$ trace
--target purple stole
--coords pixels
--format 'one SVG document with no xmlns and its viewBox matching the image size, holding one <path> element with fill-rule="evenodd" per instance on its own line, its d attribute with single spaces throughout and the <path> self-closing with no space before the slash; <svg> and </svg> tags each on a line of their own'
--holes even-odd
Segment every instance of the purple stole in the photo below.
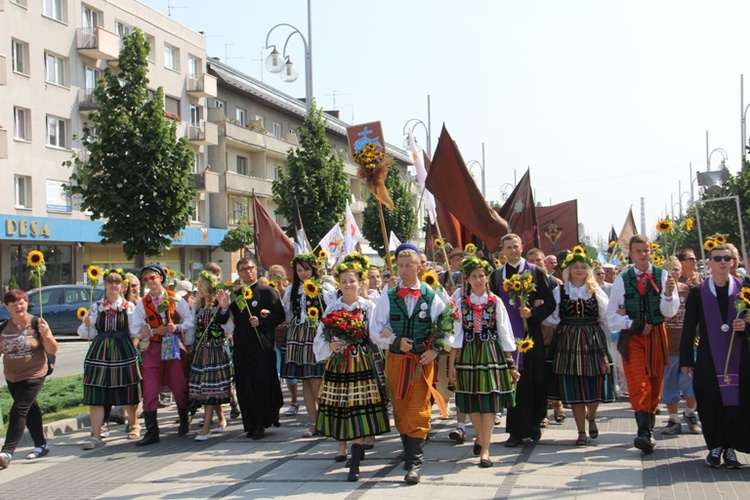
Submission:
<svg viewBox="0 0 750 500">
<path fill-rule="evenodd" d="M 508 294 L 502 287 L 503 273 L 505 266 L 502 267 L 503 271 L 499 272 L 501 280 L 498 287 L 498 295 L 502 301 L 506 308 L 515 339 L 524 339 L 527 335 L 524 326 L 523 318 L 520 317 L 519 306 L 515 301 L 512 305 Z M 518 271 L 518 275 L 531 270 L 530 264 L 524 260 L 522 265 Z M 518 369 L 522 372 L 524 365 L 524 354 L 518 352 Z"/>
<path fill-rule="evenodd" d="M 717 297 L 711 291 L 710 284 L 713 280 L 707 279 L 700 285 L 705 324 L 707 330 L 706 335 L 708 339 L 714 365 L 723 406 L 739 406 L 739 374 L 742 343 L 737 337 L 733 344 L 727 372 L 728 381 L 724 380 L 724 370 L 731 337 L 735 335 L 731 329 L 731 323 L 735 318 L 737 313 L 733 303 L 742 287 L 740 280 L 730 275 L 733 289 L 728 298 L 729 302 L 727 314 L 727 324 L 730 324 L 730 330 L 726 332 L 722 331 L 721 327 L 723 323 Z"/>
</svg>

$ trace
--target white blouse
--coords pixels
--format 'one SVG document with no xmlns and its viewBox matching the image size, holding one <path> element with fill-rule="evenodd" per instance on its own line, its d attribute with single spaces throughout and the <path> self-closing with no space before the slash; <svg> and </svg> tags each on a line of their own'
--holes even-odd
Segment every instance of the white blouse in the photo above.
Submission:
<svg viewBox="0 0 750 500">
<path fill-rule="evenodd" d="M 368 318 L 364 328 L 369 329 L 368 323 L 372 319 L 375 307 L 375 304 L 370 300 L 360 297 L 353 303 L 349 305 L 343 302 L 340 297 L 334 300 L 326 309 L 324 316 L 338 310 L 345 310 L 349 312 L 353 311 L 358 308 L 362 309 Z M 323 332 L 324 325 L 321 321 L 318 326 L 317 333 L 314 339 L 313 349 L 317 362 L 321 362 L 329 358 L 333 353 L 330 348 L 328 343 L 325 339 Z M 374 343 L 383 349 L 388 347 L 387 339 L 381 339 L 381 343 L 376 341 L 379 339 L 373 338 Z"/>
<path fill-rule="evenodd" d="M 88 339 L 93 339 L 99 334 L 96 326 L 99 311 L 105 311 L 111 309 L 125 309 L 127 315 L 130 316 L 134 313 L 135 307 L 131 302 L 127 301 L 121 297 L 120 297 L 112 304 L 106 301 L 106 300 L 94 303 L 89 311 L 84 315 L 82 323 L 78 328 L 77 333 L 81 338 Z M 86 327 L 85 322 L 87 317 L 92 317 L 92 324 L 90 327 Z M 128 332 L 132 338 L 139 338 L 139 335 L 134 335 L 130 332 Z"/>
<path fill-rule="evenodd" d="M 597 283 L 594 293 L 596 297 L 600 324 L 606 329 L 607 327 L 607 310 L 609 302 L 608 296 Z M 567 282 L 562 285 L 563 286 L 569 298 L 573 300 L 588 300 L 592 297 L 592 293 L 588 290 L 587 283 L 580 287 L 576 287 L 571 282 Z M 553 290 L 553 295 L 556 302 L 556 307 L 553 313 L 543 321 L 543 324 L 557 326 L 560 322 L 559 309 L 561 298 L 560 285 Z"/>
<path fill-rule="evenodd" d="M 502 347 L 506 354 L 516 350 L 516 345 L 507 311 L 501 299 L 495 296 L 496 300 L 496 330 Z M 458 349 L 462 347 L 464 338 L 462 315 L 462 308 L 459 301 L 464 299 L 453 294 L 457 299 L 458 318 L 454 324 L 454 335 L 452 343 L 452 347 Z M 477 296 L 472 292 L 469 298 L 470 304 L 481 305 L 486 305 L 489 295 L 486 291 L 482 296 Z"/>
</svg>

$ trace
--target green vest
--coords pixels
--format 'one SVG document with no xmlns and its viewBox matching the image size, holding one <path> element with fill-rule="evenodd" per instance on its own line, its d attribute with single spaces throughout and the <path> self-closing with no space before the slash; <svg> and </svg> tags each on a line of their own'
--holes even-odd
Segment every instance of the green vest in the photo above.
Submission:
<svg viewBox="0 0 750 500">
<path fill-rule="evenodd" d="M 411 317 L 408 316 L 408 310 L 404 299 L 398 298 L 396 294 L 399 288 L 398 286 L 387 291 L 389 299 L 390 311 L 390 321 L 391 327 L 396 336 L 413 340 L 413 353 L 420 354 L 425 351 L 420 343 L 427 339 L 431 332 L 432 323 L 431 316 L 431 309 L 433 300 L 435 296 L 434 290 L 421 281 L 420 288 L 421 294 L 415 306 Z"/>
<path fill-rule="evenodd" d="M 625 291 L 625 302 L 624 306 L 628 316 L 632 320 L 647 321 L 650 325 L 655 325 L 663 323 L 665 319 L 660 310 L 661 294 L 654 289 L 647 281 L 647 291 L 645 296 L 641 296 L 638 291 L 638 279 L 635 269 L 632 265 L 623 275 L 623 280 Z M 653 273 L 653 281 L 659 286 L 661 286 L 663 269 L 652 265 Z"/>
</svg>

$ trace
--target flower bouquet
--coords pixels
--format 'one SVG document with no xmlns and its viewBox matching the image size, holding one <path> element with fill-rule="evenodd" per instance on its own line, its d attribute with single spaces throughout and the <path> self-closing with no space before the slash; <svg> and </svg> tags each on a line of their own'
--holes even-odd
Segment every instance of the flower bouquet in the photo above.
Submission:
<svg viewBox="0 0 750 500">
<path fill-rule="evenodd" d="M 338 367 L 346 365 L 348 359 L 353 351 L 359 346 L 364 344 L 367 340 L 367 334 L 361 310 L 350 311 L 340 310 L 334 311 L 324 316 L 321 320 L 323 327 L 323 334 L 324 338 L 327 343 L 336 342 L 340 342 L 346 345 L 342 352 L 334 352 L 331 358 L 331 363 L 332 367 Z"/>
<path fill-rule="evenodd" d="M 734 302 L 734 307 L 737 312 L 735 319 L 739 318 L 750 309 L 750 287 L 742 287 Z M 725 364 L 723 377 L 725 383 L 730 383 L 730 378 L 728 374 L 729 364 L 732 351 L 733 342 L 735 337 L 735 330 L 732 328 L 730 341 Z"/>
<path fill-rule="evenodd" d="M 536 285 L 533 281 L 533 277 L 530 271 L 519 274 L 515 274 L 510 278 L 503 280 L 503 289 L 509 294 L 509 303 L 519 308 L 528 307 L 529 303 L 529 295 L 536 290 Z M 524 331 L 528 331 L 528 326 L 525 317 L 523 320 L 524 327 Z"/>
</svg>

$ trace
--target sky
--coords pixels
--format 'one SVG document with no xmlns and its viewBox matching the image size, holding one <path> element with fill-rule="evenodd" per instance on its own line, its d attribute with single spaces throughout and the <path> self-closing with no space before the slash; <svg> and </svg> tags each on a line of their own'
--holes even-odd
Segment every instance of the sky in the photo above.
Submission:
<svg viewBox="0 0 750 500">
<path fill-rule="evenodd" d="M 642 196 L 645 200 L 645 233 L 653 235 L 658 218 L 686 208 L 690 198 L 690 163 L 694 172 L 707 170 L 706 130 L 712 168 L 717 169 L 725 151 L 730 172 L 738 172 L 742 161 L 740 74 L 747 74 L 745 106 L 750 102 L 750 48 L 747 25 L 750 15 L 749 0 L 633 0 L 626 2 L 591 0 L 466 0 L 462 2 L 439 0 L 382 0 L 370 3 L 347 0 L 313 0 L 311 35 L 307 28 L 307 0 L 140 0 L 146 4 L 170 16 L 192 29 L 205 32 L 208 54 L 297 98 L 305 95 L 304 46 L 297 34 L 290 39 L 287 52 L 301 73 L 296 83 L 286 83 L 263 68 L 266 35 L 277 23 L 291 23 L 310 40 L 313 70 L 313 96 L 326 109 L 341 109 L 341 119 L 355 124 L 381 120 L 387 142 L 401 146 L 404 126 L 412 117 L 428 123 L 428 97 L 433 152 L 444 124 L 466 160 L 482 161 L 482 143 L 485 147 L 486 199 L 501 200 L 529 167 L 536 201 L 546 206 L 577 198 L 579 219 L 592 242 L 605 244 L 611 225 L 619 232 L 631 206 L 640 230 Z M 282 47 L 291 29 L 275 28 L 268 43 Z M 414 135 L 425 145 L 426 130 L 418 124 Z M 473 167 L 479 186 L 479 167 Z"/>
</svg>

